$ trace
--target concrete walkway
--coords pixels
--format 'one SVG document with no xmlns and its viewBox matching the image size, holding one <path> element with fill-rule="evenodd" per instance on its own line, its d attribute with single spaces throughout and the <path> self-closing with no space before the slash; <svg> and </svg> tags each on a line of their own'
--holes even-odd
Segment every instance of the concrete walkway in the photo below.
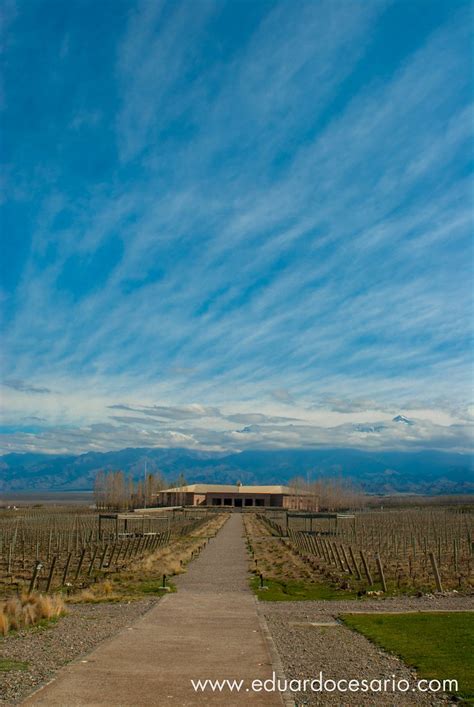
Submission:
<svg viewBox="0 0 474 707">
<path fill-rule="evenodd" d="M 71 664 L 52 682 L 29 697 L 23 705 L 60 705 L 64 707 L 102 705 L 134 707 L 144 705 L 283 705 L 278 694 L 246 691 L 253 679 L 268 679 L 273 674 L 269 649 L 257 611 L 256 602 L 248 587 L 247 560 L 241 515 L 233 514 L 217 535 L 190 566 L 187 573 L 177 578 L 178 592 L 166 596 L 135 624 L 98 648 L 85 659 Z M 244 686 L 239 694 L 226 689 L 220 693 L 215 693 L 209 688 L 202 692 L 195 692 L 190 679 L 245 679 Z"/>
</svg>

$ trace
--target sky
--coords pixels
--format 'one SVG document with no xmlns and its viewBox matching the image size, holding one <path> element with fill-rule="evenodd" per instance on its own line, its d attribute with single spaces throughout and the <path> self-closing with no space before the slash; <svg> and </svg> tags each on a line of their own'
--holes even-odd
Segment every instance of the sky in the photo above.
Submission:
<svg viewBox="0 0 474 707">
<path fill-rule="evenodd" d="M 2 35 L 0 109 L 2 195 L 1 210 L 0 297 L 2 337 L 0 375 L 2 452 L 76 453 L 136 447 L 183 447 L 212 450 L 332 447 L 414 450 L 429 448 L 465 452 L 472 448 L 473 201 L 472 178 L 472 4 L 458 0 L 195 0 L 135 2 L 131 0 L 4 0 L 0 11 Z"/>
</svg>

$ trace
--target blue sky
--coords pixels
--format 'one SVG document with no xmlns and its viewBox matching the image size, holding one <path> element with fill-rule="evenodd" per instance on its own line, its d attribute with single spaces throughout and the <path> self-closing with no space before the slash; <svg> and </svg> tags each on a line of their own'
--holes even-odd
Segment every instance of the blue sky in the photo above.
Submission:
<svg viewBox="0 0 474 707">
<path fill-rule="evenodd" d="M 1 293 L 3 344 L 1 358 L 2 434 L 4 451 L 76 452 L 138 446 L 182 446 L 207 449 L 306 447 L 318 445 L 403 449 L 434 448 L 466 451 L 472 443 L 472 110 L 472 4 L 455 0 L 319 0 L 291 2 L 200 0 L 173 2 L 7 0 L 2 6 L 2 82 L 0 101 L 2 138 Z M 400 413 L 414 423 L 392 421 Z"/>
</svg>

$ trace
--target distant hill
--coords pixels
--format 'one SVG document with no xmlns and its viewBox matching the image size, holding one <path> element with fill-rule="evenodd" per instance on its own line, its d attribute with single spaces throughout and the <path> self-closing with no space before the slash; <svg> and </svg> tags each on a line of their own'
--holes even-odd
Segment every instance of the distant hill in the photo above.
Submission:
<svg viewBox="0 0 474 707">
<path fill-rule="evenodd" d="M 143 475 L 146 460 L 148 470 L 152 472 L 159 469 L 171 482 L 182 472 L 190 482 L 225 483 L 257 483 L 268 484 L 285 483 L 298 474 L 313 479 L 321 476 L 338 475 L 352 480 L 367 492 L 385 493 L 461 494 L 474 492 L 474 461 L 471 455 L 434 451 L 406 452 L 370 452 L 352 449 L 268 450 L 245 451 L 240 453 L 224 454 L 172 448 L 131 448 L 104 453 L 92 452 L 79 455 L 60 456 L 31 453 L 21 454 L 17 453 L 0 456 L 0 492 L 23 491 L 67 491 L 92 489 L 96 472 L 101 469 L 130 471 L 136 479 Z"/>
</svg>

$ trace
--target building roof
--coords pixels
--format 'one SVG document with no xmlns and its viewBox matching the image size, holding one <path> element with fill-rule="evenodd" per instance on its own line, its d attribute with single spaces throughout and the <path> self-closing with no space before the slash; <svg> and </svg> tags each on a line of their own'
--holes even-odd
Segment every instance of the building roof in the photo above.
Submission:
<svg viewBox="0 0 474 707">
<path fill-rule="evenodd" d="M 228 493 L 251 494 L 277 494 L 290 495 L 294 493 L 288 486 L 278 485 L 270 485 L 266 486 L 250 485 L 249 486 L 239 485 L 199 484 L 191 484 L 185 486 L 166 489 L 159 493 L 193 493 L 197 494 L 216 493 Z"/>
</svg>

